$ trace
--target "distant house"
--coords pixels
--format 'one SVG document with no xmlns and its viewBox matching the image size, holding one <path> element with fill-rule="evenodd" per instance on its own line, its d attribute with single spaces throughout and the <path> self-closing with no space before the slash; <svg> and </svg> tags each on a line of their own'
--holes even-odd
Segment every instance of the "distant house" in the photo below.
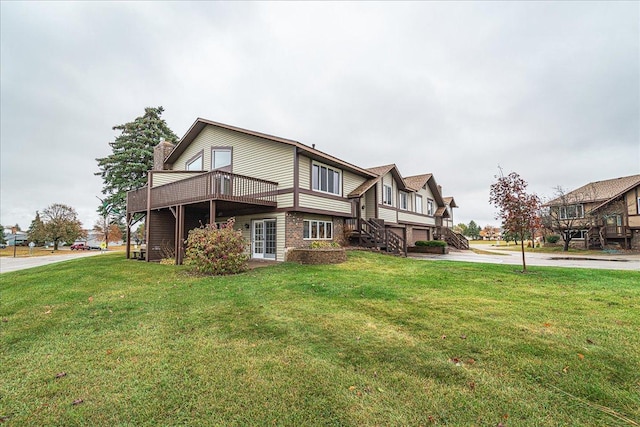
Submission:
<svg viewBox="0 0 640 427">
<path fill-rule="evenodd" d="M 6 242 L 6 246 L 14 246 L 14 245 L 18 246 L 27 245 L 28 243 L 28 234 L 25 232 L 18 231 L 14 233 L 10 232 L 4 235 Z"/>
<path fill-rule="evenodd" d="M 204 224 L 223 222 L 232 217 L 236 220 L 235 226 L 251 244 L 246 251 L 252 258 L 285 261 L 290 248 L 305 247 L 318 240 L 375 247 L 390 252 L 403 253 L 417 240 L 430 240 L 441 237 L 457 245 L 457 235 L 447 228 L 454 202 L 445 203 L 433 175 L 427 174 L 404 178 L 395 164 L 369 168 L 357 166 L 296 141 L 198 118 L 176 146 L 164 141 L 154 151 L 154 169 L 149 171 L 148 186 L 127 193 L 127 243 L 134 220 L 144 215 L 148 261 L 159 260 L 168 247 L 174 249 L 176 262 L 181 264 L 188 231 Z"/>
<path fill-rule="evenodd" d="M 586 248 L 596 248 L 614 244 L 626 248 L 640 249 L 640 175 L 623 177 L 589 183 L 566 194 L 564 198 L 557 198 L 544 205 L 551 210 L 552 214 L 561 219 L 574 219 L 571 230 L 562 230 L 571 233 L 573 241 Z"/>
</svg>

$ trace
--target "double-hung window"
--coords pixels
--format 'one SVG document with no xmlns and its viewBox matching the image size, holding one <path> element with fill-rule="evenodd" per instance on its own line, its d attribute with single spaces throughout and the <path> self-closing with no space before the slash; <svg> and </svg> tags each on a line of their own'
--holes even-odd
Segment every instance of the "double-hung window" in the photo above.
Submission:
<svg viewBox="0 0 640 427">
<path fill-rule="evenodd" d="M 415 212 L 421 214 L 423 213 L 422 200 L 422 196 L 418 195 L 416 195 L 415 198 Z"/>
<path fill-rule="evenodd" d="M 387 185 L 383 185 L 383 204 L 391 206 L 392 204 L 392 187 Z"/>
<path fill-rule="evenodd" d="M 433 216 L 435 211 L 434 210 L 434 202 L 432 199 L 428 199 L 427 202 L 427 215 Z"/>
<path fill-rule="evenodd" d="M 341 171 L 326 165 L 314 162 L 312 165 L 312 189 L 316 191 L 324 192 L 337 195 L 341 194 Z"/>
<path fill-rule="evenodd" d="M 584 210 L 583 205 L 579 204 L 578 205 L 560 206 L 559 211 L 560 219 L 565 219 L 584 218 Z"/>
<path fill-rule="evenodd" d="M 404 192 L 399 192 L 400 204 L 400 209 L 404 210 L 408 210 L 408 193 Z"/>
<path fill-rule="evenodd" d="M 303 239 L 310 239 L 331 240 L 333 237 L 332 233 L 333 231 L 333 224 L 331 221 L 311 220 L 303 220 Z"/>
</svg>

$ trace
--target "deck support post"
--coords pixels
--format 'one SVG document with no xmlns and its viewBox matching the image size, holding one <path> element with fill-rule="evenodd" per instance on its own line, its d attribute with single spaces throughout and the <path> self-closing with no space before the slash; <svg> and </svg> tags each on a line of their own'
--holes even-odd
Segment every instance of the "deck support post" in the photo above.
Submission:
<svg viewBox="0 0 640 427">
<path fill-rule="evenodd" d="M 126 217 L 126 259 L 130 259 L 130 251 L 131 231 L 131 214 L 127 212 Z"/>
<path fill-rule="evenodd" d="M 210 201 L 209 212 L 209 224 L 213 225 L 216 221 L 215 222 L 216 214 L 216 202 L 213 200 Z"/>
</svg>

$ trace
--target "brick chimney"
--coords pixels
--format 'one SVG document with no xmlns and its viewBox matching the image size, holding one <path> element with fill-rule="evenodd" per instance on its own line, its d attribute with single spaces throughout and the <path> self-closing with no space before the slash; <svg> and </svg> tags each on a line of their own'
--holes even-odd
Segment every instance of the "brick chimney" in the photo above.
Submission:
<svg viewBox="0 0 640 427">
<path fill-rule="evenodd" d="M 170 165 L 164 163 L 165 160 L 173 149 L 175 145 L 167 141 L 161 141 L 154 149 L 154 161 L 153 170 L 157 171 L 162 170 L 166 170 L 170 169 Z"/>
</svg>

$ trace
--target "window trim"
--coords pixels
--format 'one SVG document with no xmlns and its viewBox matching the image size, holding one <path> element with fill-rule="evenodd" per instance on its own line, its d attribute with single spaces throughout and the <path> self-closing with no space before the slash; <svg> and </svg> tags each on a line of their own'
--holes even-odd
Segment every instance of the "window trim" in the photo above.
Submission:
<svg viewBox="0 0 640 427">
<path fill-rule="evenodd" d="M 572 229 L 567 231 L 567 234 L 571 236 L 571 240 L 583 240 L 587 238 L 588 234 L 588 230 L 586 229 Z"/>
<path fill-rule="evenodd" d="M 637 214 L 639 214 L 640 216 L 640 196 L 638 197 L 637 198 Z"/>
<path fill-rule="evenodd" d="M 382 194 L 382 204 L 385 205 L 389 206 L 393 206 L 392 201 L 392 195 L 393 191 L 392 190 L 392 186 L 383 183 Z M 388 193 L 387 191 L 388 188 Z"/>
<path fill-rule="evenodd" d="M 584 213 L 584 205 L 582 204 L 575 204 L 571 205 L 561 206 L 559 208 L 559 218 L 562 220 L 581 219 L 585 218 Z M 581 211 L 579 215 L 577 211 L 575 216 L 568 217 L 567 214 L 567 208 L 576 208 L 579 207 Z"/>
<path fill-rule="evenodd" d="M 203 171 L 204 169 L 204 151 L 202 150 L 189 159 L 185 161 L 185 171 Z M 193 164 L 200 159 L 200 169 L 189 169 L 189 166 Z"/>
<path fill-rule="evenodd" d="M 417 213 L 422 214 L 423 212 L 423 198 L 421 195 L 417 194 L 415 196 L 415 207 L 414 211 Z M 420 205 L 418 209 L 418 204 Z M 419 204 L 418 202 L 419 200 Z"/>
<path fill-rule="evenodd" d="M 232 172 L 233 158 L 233 147 L 227 146 L 215 146 L 211 147 L 210 170 L 216 170 L 228 172 Z M 215 160 L 215 151 L 225 151 L 229 152 L 230 161 L 229 165 L 218 168 L 214 168 Z"/>
<path fill-rule="evenodd" d="M 435 203 L 433 199 L 427 198 L 427 215 L 430 216 L 436 215 L 435 214 Z"/>
<path fill-rule="evenodd" d="M 312 191 L 338 196 L 342 196 L 343 171 L 335 167 L 315 161 L 311 161 L 311 177 L 310 181 Z M 332 181 L 334 187 L 329 191 L 329 185 Z M 317 167 L 318 175 L 315 172 Z"/>
<path fill-rule="evenodd" d="M 399 191 L 399 209 L 404 210 L 409 210 L 409 193 L 403 191 Z"/>
<path fill-rule="evenodd" d="M 333 221 L 320 220 L 312 219 L 304 219 L 303 222 L 303 240 L 333 240 Z M 319 237 L 320 233 L 321 223 L 324 237 Z M 316 237 L 313 237 L 313 227 L 315 227 L 315 233 Z"/>
</svg>

